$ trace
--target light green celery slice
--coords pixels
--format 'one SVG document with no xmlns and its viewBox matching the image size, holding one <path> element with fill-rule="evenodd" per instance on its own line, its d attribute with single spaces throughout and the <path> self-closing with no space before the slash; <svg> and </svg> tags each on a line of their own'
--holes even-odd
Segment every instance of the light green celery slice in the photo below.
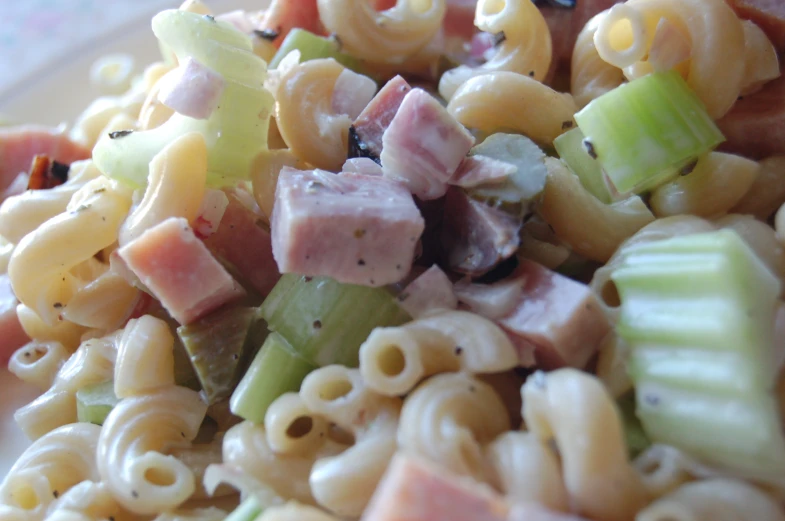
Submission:
<svg viewBox="0 0 785 521">
<path fill-rule="evenodd" d="M 295 28 L 288 33 L 281 46 L 269 63 L 269 69 L 276 69 L 284 57 L 294 50 L 300 50 L 300 62 L 325 58 L 332 58 L 345 67 L 361 74 L 367 74 L 362 61 L 339 51 L 339 43 L 335 40 L 322 37 L 300 28 Z"/>
<path fill-rule="evenodd" d="M 113 408 L 119 401 L 114 392 L 114 382 L 112 380 L 105 382 L 86 386 L 78 390 L 76 393 L 77 415 L 78 421 L 102 425 L 106 418 Z"/>
<path fill-rule="evenodd" d="M 271 333 L 267 338 L 232 395 L 230 401 L 230 408 L 233 414 L 255 423 L 262 423 L 268 407 L 277 398 L 286 392 L 298 391 L 301 383 L 307 374 L 316 368 L 315 364 L 310 363 L 294 351 L 290 345 L 278 333 Z"/>
<path fill-rule="evenodd" d="M 399 325 L 412 319 L 397 304 L 394 299 L 385 289 L 346 284 L 324 277 L 306 277 L 285 273 L 261 306 L 261 312 L 271 331 L 279 332 L 299 354 L 319 366 L 334 364 L 357 367 L 359 348 L 374 328 Z"/>
<path fill-rule="evenodd" d="M 724 137 L 699 100 L 676 71 L 647 75 L 619 87 L 596 99 L 575 115 L 579 127 L 593 149 L 601 166 L 619 193 L 640 193 L 655 187 L 677 174 L 678 170 L 724 141 Z"/>
<path fill-rule="evenodd" d="M 602 169 L 598 161 L 590 156 L 583 143 L 584 136 L 579 127 L 558 136 L 554 141 L 554 147 L 559 156 L 579 178 L 583 187 L 602 202 L 609 205 L 612 201 L 611 196 L 603 178 Z"/>
<path fill-rule="evenodd" d="M 785 483 L 785 444 L 777 402 L 773 394 L 777 368 L 774 359 L 773 331 L 775 307 L 781 284 L 733 230 L 711 232 L 634 245 L 622 251 L 622 261 L 612 276 L 621 297 L 621 310 L 617 332 L 632 348 L 629 365 L 637 396 L 637 413 L 651 441 L 673 445 L 708 463 L 753 479 Z"/>
<path fill-rule="evenodd" d="M 144 186 L 147 181 L 149 163 L 156 154 L 177 137 L 190 132 L 200 132 L 205 139 L 208 150 L 208 183 L 214 186 L 230 185 L 250 176 L 252 164 L 258 155 L 266 151 L 268 125 L 274 103 L 272 95 L 262 87 L 266 74 L 265 62 L 253 54 L 251 39 L 227 23 L 186 11 L 166 10 L 155 16 L 152 23 L 155 35 L 173 51 L 181 62 L 189 56 L 219 73 L 225 79 L 225 87 L 217 107 L 208 119 L 195 119 L 176 113 L 166 122 L 157 128 L 133 133 L 113 139 L 105 136 L 100 139 L 93 150 L 93 159 L 100 170 L 107 175 L 136 187 Z"/>
<path fill-rule="evenodd" d="M 251 496 L 235 508 L 223 521 L 253 521 L 261 514 L 263 509 L 261 505 L 255 497 Z"/>
<path fill-rule="evenodd" d="M 617 400 L 622 418 L 626 443 L 631 457 L 635 457 L 651 445 L 651 443 L 644 430 L 635 412 L 636 401 L 634 392 L 628 392 Z"/>
</svg>

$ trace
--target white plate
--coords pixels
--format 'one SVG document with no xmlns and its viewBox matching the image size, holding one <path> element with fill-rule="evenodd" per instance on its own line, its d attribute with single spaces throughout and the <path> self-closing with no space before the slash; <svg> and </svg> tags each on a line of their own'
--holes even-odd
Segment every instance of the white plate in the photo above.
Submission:
<svg viewBox="0 0 785 521">
<path fill-rule="evenodd" d="M 16 81 L 10 89 L 0 93 L 0 114 L 14 121 L 57 125 L 64 121 L 70 122 L 99 94 L 91 89 L 88 79 L 89 69 L 94 60 L 103 55 L 116 52 L 130 53 L 135 59 L 138 72 L 148 64 L 160 58 L 156 41 L 150 28 L 150 19 L 160 9 L 169 6 L 175 7 L 180 1 L 162 0 L 141 6 L 139 14 L 119 27 L 112 28 L 93 40 L 76 48 L 66 50 L 33 73 Z M 13 412 L 36 397 L 37 390 L 21 383 L 5 369 L 0 369 L 0 480 L 4 478 L 14 461 L 29 443 L 13 421 Z M 267 2 L 263 0 L 203 0 L 217 13 L 238 9 L 254 10 L 262 8 Z"/>
</svg>

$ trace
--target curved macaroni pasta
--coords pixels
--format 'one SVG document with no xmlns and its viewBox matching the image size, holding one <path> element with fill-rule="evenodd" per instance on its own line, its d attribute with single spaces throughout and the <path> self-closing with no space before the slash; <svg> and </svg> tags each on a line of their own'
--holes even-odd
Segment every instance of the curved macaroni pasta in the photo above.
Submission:
<svg viewBox="0 0 785 521">
<path fill-rule="evenodd" d="M 415 387 L 419 381 L 430 375 L 442 372 L 464 370 L 473 373 L 496 373 L 518 366 L 517 351 L 505 333 L 494 323 L 479 315 L 464 311 L 440 311 L 398 327 L 376 328 L 360 348 L 360 371 L 365 382 L 374 391 L 388 396 L 403 395 Z"/>
<path fill-rule="evenodd" d="M 71 299 L 68 306 L 62 313 L 64 319 L 78 325 L 97 329 L 106 332 L 113 331 L 121 327 L 133 310 L 141 295 L 140 291 L 129 284 L 121 275 L 110 269 L 77 291 Z"/>
<path fill-rule="evenodd" d="M 593 18 L 587 23 L 577 37 L 572 56 L 571 63 L 570 90 L 578 108 L 583 108 L 591 101 L 624 83 L 624 76 L 621 70 L 603 60 L 600 56 L 594 42 L 594 36 L 601 21 L 609 12 L 604 11 Z"/>
<path fill-rule="evenodd" d="M 22 380 L 44 390 L 49 388 L 53 383 L 58 372 L 70 354 L 61 343 L 52 341 L 47 342 L 33 341 L 13 352 L 8 364 L 8 369 Z"/>
<path fill-rule="evenodd" d="M 72 487 L 58 498 L 50 507 L 46 521 L 51 521 L 63 518 L 60 516 L 75 516 L 79 519 L 98 520 L 113 518 L 120 521 L 127 519 L 127 514 L 115 500 L 105 484 L 91 481 L 84 481 Z"/>
<path fill-rule="evenodd" d="M 737 214 L 751 214 L 761 221 L 765 221 L 774 214 L 785 201 L 785 156 L 773 156 L 760 161 L 760 170 L 752 185 L 742 198 L 730 211 Z"/>
<path fill-rule="evenodd" d="M 267 434 L 267 441 L 272 450 L 280 454 L 306 456 L 312 454 L 324 444 L 324 439 L 328 431 L 327 421 L 323 417 L 314 414 L 307 406 L 299 394 L 290 392 L 279 397 L 270 405 L 265 415 L 264 423 Z"/>
<path fill-rule="evenodd" d="M 69 350 L 75 350 L 79 345 L 83 335 L 87 333 L 87 328 L 66 320 L 60 321 L 52 325 L 46 324 L 36 312 L 22 303 L 17 306 L 17 316 L 25 332 L 30 338 L 34 338 L 40 341 L 54 341 L 62 343 Z"/>
<path fill-rule="evenodd" d="M 138 319 L 131 320 L 126 326 L 120 338 L 114 370 L 114 389 L 116 397 L 123 398 L 139 395 L 160 388 L 174 385 L 174 362 L 173 351 L 174 339 L 165 321 L 146 315 Z"/>
<path fill-rule="evenodd" d="M 740 94 L 749 95 L 760 89 L 763 84 L 780 76 L 779 62 L 775 48 L 762 29 L 753 22 L 748 20 L 743 20 L 742 24 L 744 32 L 745 48 L 745 66 L 744 77 Z"/>
<path fill-rule="evenodd" d="M 338 521 L 338 518 L 330 515 L 323 511 L 313 507 L 292 502 L 286 504 L 265 509 L 263 513 L 257 518 L 257 521 Z"/>
</svg>

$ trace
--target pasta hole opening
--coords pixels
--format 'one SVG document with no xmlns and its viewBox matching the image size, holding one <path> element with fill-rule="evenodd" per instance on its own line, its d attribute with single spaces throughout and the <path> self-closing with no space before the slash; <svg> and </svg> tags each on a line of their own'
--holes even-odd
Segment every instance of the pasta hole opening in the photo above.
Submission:
<svg viewBox="0 0 785 521">
<path fill-rule="evenodd" d="M 293 421 L 286 430 L 286 434 L 289 438 L 296 439 L 302 438 L 308 435 L 313 430 L 313 419 L 309 416 L 300 416 Z"/>
<path fill-rule="evenodd" d="M 346 380 L 335 380 L 325 384 L 319 393 L 319 397 L 324 400 L 329 402 L 337 400 L 348 395 L 353 389 L 352 384 Z"/>
<path fill-rule="evenodd" d="M 144 477 L 145 481 L 156 486 L 163 487 L 169 487 L 177 482 L 176 476 L 171 470 L 155 467 L 151 467 L 145 470 Z"/>
<path fill-rule="evenodd" d="M 38 496 L 32 486 L 25 484 L 12 491 L 11 496 L 18 507 L 25 510 L 32 510 L 38 507 L 40 503 Z"/>
<path fill-rule="evenodd" d="M 634 29 L 632 21 L 626 17 L 619 17 L 614 22 L 609 31 L 609 37 L 608 42 L 611 48 L 616 52 L 623 53 L 632 49 L 635 43 L 634 36 Z"/>
<path fill-rule="evenodd" d="M 411 0 L 410 3 L 411 8 L 416 14 L 421 15 L 425 14 L 432 10 L 434 6 L 433 0 Z"/>
<path fill-rule="evenodd" d="M 616 284 L 609 278 L 602 287 L 600 294 L 600 296 L 605 305 L 611 308 L 618 308 L 621 304 L 620 296 Z"/>
<path fill-rule="evenodd" d="M 488 17 L 496 15 L 502 12 L 506 6 L 506 0 L 487 0 L 482 2 L 482 15 Z"/>
<path fill-rule="evenodd" d="M 49 347 L 46 345 L 36 345 L 34 346 L 25 348 L 17 358 L 20 364 L 27 365 L 34 365 L 49 354 Z"/>
<path fill-rule="evenodd" d="M 378 361 L 378 367 L 381 373 L 388 377 L 396 377 L 403 373 L 406 367 L 406 358 L 401 348 L 396 345 L 388 345 L 380 354 Z"/>
</svg>

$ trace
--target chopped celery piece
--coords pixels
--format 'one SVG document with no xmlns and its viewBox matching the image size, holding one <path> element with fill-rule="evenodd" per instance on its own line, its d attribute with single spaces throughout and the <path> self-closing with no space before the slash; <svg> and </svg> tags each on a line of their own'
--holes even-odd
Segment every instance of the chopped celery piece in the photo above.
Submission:
<svg viewBox="0 0 785 521">
<path fill-rule="evenodd" d="M 224 518 L 224 521 L 254 521 L 261 514 L 263 509 L 262 506 L 253 495 L 245 500 L 232 511 L 228 516 Z"/>
<path fill-rule="evenodd" d="M 106 418 L 113 408 L 119 401 L 114 392 L 114 382 L 111 380 L 102 383 L 85 386 L 76 392 L 77 415 L 78 421 L 102 425 Z"/>
<path fill-rule="evenodd" d="M 230 410 L 236 415 L 255 423 L 262 423 L 268 407 L 277 398 L 286 392 L 298 391 L 301 383 L 307 374 L 317 367 L 296 353 L 283 337 L 276 333 L 271 333 L 267 338 L 232 395 L 230 402 Z"/>
<path fill-rule="evenodd" d="M 785 475 L 785 443 L 777 401 L 772 392 L 776 377 L 773 334 L 775 306 L 780 290 L 780 282 L 733 230 L 722 230 L 633 245 L 622 251 L 622 262 L 612 275 L 621 297 L 621 313 L 617 331 L 632 348 L 629 367 L 636 388 L 637 412 L 646 433 L 653 441 L 673 445 L 709 463 L 753 479 L 775 481 Z"/>
<path fill-rule="evenodd" d="M 515 166 L 518 170 L 502 183 L 488 183 L 469 190 L 469 195 L 474 198 L 486 201 L 512 213 L 522 215 L 528 213 L 532 202 L 543 191 L 547 174 L 547 170 L 544 163 L 545 154 L 535 143 L 525 136 L 513 134 L 496 133 L 488 137 L 480 144 L 472 148 L 469 155 L 479 155 L 506 162 Z"/>
<path fill-rule="evenodd" d="M 630 392 L 622 396 L 617 401 L 622 417 L 625 436 L 627 446 L 630 453 L 630 457 L 634 458 L 651 445 L 651 443 L 644 430 L 639 419 L 636 415 L 635 408 L 636 401 L 634 392 Z"/>
<path fill-rule="evenodd" d="M 260 331 L 266 331 L 256 308 L 238 307 L 228 307 L 211 314 L 192 324 L 181 326 L 177 329 L 177 334 L 185 347 L 208 402 L 211 404 L 231 394 L 240 378 L 252 354 L 261 344 Z"/>
<path fill-rule="evenodd" d="M 275 69 L 287 54 L 294 50 L 300 50 L 300 62 L 324 58 L 332 58 L 345 67 L 361 74 L 367 74 L 362 61 L 340 51 L 338 42 L 334 39 L 325 38 L 299 28 L 292 29 L 282 43 L 279 49 L 268 65 L 270 69 Z"/>
<path fill-rule="evenodd" d="M 584 136 L 579 127 L 558 136 L 554 141 L 554 146 L 559 156 L 579 178 L 583 187 L 602 202 L 609 205 L 612 201 L 603 177 L 602 169 L 598 161 L 590 156 L 584 144 Z"/>
<path fill-rule="evenodd" d="M 397 304 L 392 296 L 383 288 L 373 288 L 357 285 L 343 284 L 325 277 L 305 277 L 293 274 L 284 274 L 261 306 L 261 312 L 271 331 L 279 332 L 299 354 L 319 366 L 334 364 L 357 367 L 359 347 L 375 327 L 399 325 L 412 319 Z"/>
<path fill-rule="evenodd" d="M 716 147 L 725 139 L 700 101 L 676 71 L 647 75 L 619 87 L 594 100 L 574 116 L 586 139 L 585 144 L 590 154 L 595 156 L 619 193 L 640 193 L 661 184 L 699 156 Z"/>
<path fill-rule="evenodd" d="M 153 17 L 152 25 L 154 34 L 173 51 L 182 63 L 188 56 L 219 73 L 226 80 L 218 106 L 207 119 L 196 119 L 177 113 L 157 128 L 120 135 L 102 137 L 93 150 L 93 159 L 100 170 L 106 175 L 135 187 L 146 186 L 149 163 L 156 154 L 177 137 L 190 132 L 200 132 L 203 136 L 208 148 L 208 183 L 215 186 L 229 185 L 250 177 L 252 164 L 259 154 L 267 150 L 267 134 L 274 103 L 272 95 L 262 87 L 266 74 L 265 62 L 254 54 L 251 39 L 234 28 L 231 24 L 193 13 L 177 10 L 166 10 Z"/>
</svg>

